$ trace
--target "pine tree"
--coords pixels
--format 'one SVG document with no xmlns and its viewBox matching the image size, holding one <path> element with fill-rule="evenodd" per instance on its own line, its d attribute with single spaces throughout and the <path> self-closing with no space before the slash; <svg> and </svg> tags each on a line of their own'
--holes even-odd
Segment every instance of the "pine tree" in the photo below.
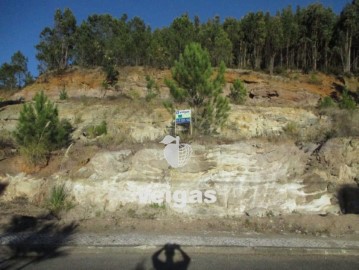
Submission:
<svg viewBox="0 0 359 270">
<path fill-rule="evenodd" d="M 233 101 L 234 103 L 238 104 L 242 104 L 245 102 L 247 95 L 247 91 L 241 80 L 237 79 L 238 80 L 235 80 L 231 88 L 230 89 L 230 97 Z"/>
<path fill-rule="evenodd" d="M 37 165 L 44 162 L 50 151 L 61 148 L 69 142 L 69 136 L 72 128 L 69 122 L 65 120 L 61 121 L 59 120 L 57 107 L 50 101 L 47 98 L 42 91 L 34 96 L 34 104 L 24 104 L 24 105 L 20 113 L 19 121 L 15 133 L 16 140 L 20 147 L 21 151 L 32 165 Z"/>
<path fill-rule="evenodd" d="M 229 105 L 227 98 L 221 95 L 223 93 L 225 65 L 222 63 L 214 79 L 212 77 L 213 73 L 208 52 L 201 47 L 199 43 L 190 43 L 185 49 L 176 62 L 172 70 L 172 76 L 175 81 L 167 80 L 166 82 L 175 101 L 182 102 L 186 102 L 189 106 L 193 108 L 194 121 L 194 125 L 200 133 L 210 134 L 216 132 L 218 128 L 223 126 L 228 117 Z"/>
</svg>

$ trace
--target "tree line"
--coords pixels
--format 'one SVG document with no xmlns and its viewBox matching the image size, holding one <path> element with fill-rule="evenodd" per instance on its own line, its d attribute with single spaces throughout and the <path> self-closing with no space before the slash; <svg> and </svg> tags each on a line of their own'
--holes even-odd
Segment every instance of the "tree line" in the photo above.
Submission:
<svg viewBox="0 0 359 270">
<path fill-rule="evenodd" d="M 75 17 L 70 9 L 56 10 L 54 18 L 54 26 L 45 28 L 40 35 L 40 42 L 37 46 L 37 58 L 40 62 L 39 69 L 43 72 L 54 69 L 63 69 L 72 64 L 87 67 L 114 65 L 118 66 L 135 65 L 145 65 L 160 68 L 170 68 L 188 43 L 197 42 L 209 52 L 212 65 L 217 66 L 223 61 L 229 67 L 267 70 L 271 73 L 281 69 L 300 69 L 304 71 L 344 72 L 349 73 L 358 71 L 359 45 L 359 0 L 346 4 L 339 15 L 335 14 L 332 9 L 316 2 L 304 8 L 298 7 L 294 10 L 290 5 L 273 15 L 261 11 L 248 13 L 242 19 L 226 18 L 222 24 L 218 16 L 203 23 L 197 15 L 193 20 L 186 14 L 174 19 L 170 25 L 153 31 L 141 18 L 135 17 L 131 19 L 125 14 L 118 18 L 107 15 L 92 15 L 78 25 Z"/>
<path fill-rule="evenodd" d="M 336 74 L 343 73 L 357 73 L 359 57 L 359 0 L 354 0 L 350 3 L 346 4 L 337 16 L 330 7 L 325 7 L 318 2 L 303 8 L 298 6 L 295 10 L 290 6 L 284 8 L 273 15 L 261 11 L 248 13 L 242 18 L 225 18 L 222 23 L 218 16 L 202 23 L 197 15 L 192 19 L 186 14 L 175 18 L 169 26 L 153 30 L 139 17 L 130 18 L 125 14 L 118 18 L 108 15 L 92 15 L 78 25 L 76 18 L 70 9 L 56 10 L 53 27 L 45 27 L 40 34 L 40 41 L 36 46 L 39 72 L 43 73 L 52 70 L 62 70 L 71 65 L 86 67 L 102 66 L 107 70 L 113 70 L 114 66 L 144 65 L 159 68 L 168 68 L 172 66 L 187 45 L 194 42 L 198 43 L 209 52 L 211 64 L 218 67 L 223 60 L 227 67 L 270 71 L 271 74 L 289 69 L 302 70 L 306 72 L 319 70 Z M 0 88 L 11 88 L 21 87 L 31 80 L 31 76 L 27 70 L 27 59 L 20 51 L 14 54 L 10 64 L 4 63 L 0 68 Z"/>
<path fill-rule="evenodd" d="M 28 70 L 27 66 L 28 60 L 19 50 L 12 55 L 10 63 L 3 63 L 0 67 L 0 89 L 11 89 L 9 90 L 20 88 L 33 82 L 34 79 Z"/>
</svg>

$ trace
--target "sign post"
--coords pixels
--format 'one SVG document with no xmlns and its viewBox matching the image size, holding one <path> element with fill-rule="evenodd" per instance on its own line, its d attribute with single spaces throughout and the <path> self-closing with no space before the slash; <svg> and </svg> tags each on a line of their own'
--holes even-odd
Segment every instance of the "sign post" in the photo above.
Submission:
<svg viewBox="0 0 359 270">
<path fill-rule="evenodd" d="M 177 125 L 185 125 L 189 124 L 190 126 L 190 133 L 192 136 L 192 127 L 191 110 L 189 109 L 185 110 L 176 110 L 175 115 L 175 134 L 176 136 Z"/>
</svg>

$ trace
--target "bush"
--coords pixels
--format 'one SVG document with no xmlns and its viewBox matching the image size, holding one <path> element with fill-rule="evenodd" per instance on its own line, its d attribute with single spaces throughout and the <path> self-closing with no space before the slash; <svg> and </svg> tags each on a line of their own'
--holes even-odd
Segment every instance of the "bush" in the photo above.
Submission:
<svg viewBox="0 0 359 270">
<path fill-rule="evenodd" d="M 238 79 L 236 80 L 235 80 L 231 88 L 230 87 L 230 92 L 229 96 L 235 104 L 244 104 L 245 101 L 247 96 L 247 91 L 245 87 L 242 82 Z"/>
<path fill-rule="evenodd" d="M 42 167 L 47 165 L 49 154 L 48 148 L 46 147 L 44 143 L 40 142 L 38 143 L 30 143 L 29 145 L 23 146 L 20 147 L 20 152 L 21 156 L 23 156 L 29 165 L 34 166 L 38 166 Z"/>
<path fill-rule="evenodd" d="M 66 89 L 64 88 L 60 91 L 59 96 L 60 100 L 64 100 L 68 99 L 68 95 Z"/>
<path fill-rule="evenodd" d="M 321 100 L 319 106 L 319 108 L 323 109 L 326 108 L 334 107 L 335 106 L 335 102 L 334 101 L 331 97 L 327 96 L 322 99 Z"/>
<path fill-rule="evenodd" d="M 287 136 L 288 136 L 295 139 L 299 139 L 300 137 L 300 130 L 297 124 L 298 123 L 293 122 L 289 122 L 283 129 L 283 130 Z"/>
<path fill-rule="evenodd" d="M 159 88 L 156 82 L 151 77 L 147 75 L 146 77 L 147 85 L 147 91 L 146 98 L 145 96 L 146 101 L 149 101 L 156 97 L 159 93 Z"/>
<path fill-rule="evenodd" d="M 311 73 L 310 77 L 308 81 L 309 83 L 317 85 L 321 85 L 322 83 L 322 82 L 317 76 L 315 73 Z"/>
<path fill-rule="evenodd" d="M 65 188 L 65 187 L 64 183 L 63 185 L 54 186 L 51 190 L 51 192 L 47 200 L 47 207 L 51 212 L 52 214 L 57 215 L 58 215 L 60 211 L 64 210 L 68 210 L 74 206 L 71 203 L 67 201 L 68 195 L 68 193 Z"/>
<path fill-rule="evenodd" d="M 339 107 L 342 109 L 353 110 L 356 108 L 356 103 L 354 99 L 349 94 L 347 89 L 344 89 L 342 96 L 342 98 L 339 103 Z"/>
<path fill-rule="evenodd" d="M 24 104 L 20 114 L 19 119 L 15 133 L 15 137 L 16 141 L 20 147 L 21 152 L 24 156 L 31 164 L 36 165 L 42 164 L 52 150 L 58 149 L 67 145 L 70 140 L 70 134 L 72 130 L 71 124 L 66 120 L 59 120 L 57 107 L 50 101 L 47 98 L 42 91 L 35 95 L 33 104 Z"/>
<path fill-rule="evenodd" d="M 0 131 L 0 149 L 8 147 L 13 147 L 14 143 L 13 137 L 11 132 L 4 129 Z"/>
<path fill-rule="evenodd" d="M 119 72 L 115 69 L 114 65 L 110 64 L 107 64 L 103 67 L 106 75 L 106 78 L 104 82 L 102 83 L 106 86 L 105 89 L 109 88 L 107 87 L 109 86 L 114 86 L 118 81 Z"/>
<path fill-rule="evenodd" d="M 101 135 L 106 134 L 107 134 L 107 125 L 106 121 L 102 121 L 99 125 L 95 126 L 90 126 L 87 130 L 88 136 L 91 138 L 95 138 Z"/>
<path fill-rule="evenodd" d="M 332 137 L 342 137 L 359 136 L 359 111 L 357 110 L 353 110 L 351 111 L 347 110 L 331 109 L 327 109 L 329 110 L 324 110 L 323 113 L 328 116 L 332 119 L 331 124 L 331 128 L 330 132 Z"/>
</svg>

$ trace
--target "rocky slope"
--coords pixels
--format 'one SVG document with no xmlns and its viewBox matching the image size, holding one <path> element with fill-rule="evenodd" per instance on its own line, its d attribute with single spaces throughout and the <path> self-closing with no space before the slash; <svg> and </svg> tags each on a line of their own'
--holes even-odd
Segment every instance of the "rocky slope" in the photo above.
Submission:
<svg viewBox="0 0 359 270">
<path fill-rule="evenodd" d="M 146 204 L 157 204 L 140 199 L 149 194 L 162 193 L 171 195 L 171 201 L 166 202 L 166 207 L 175 213 L 182 213 L 192 217 L 205 216 L 221 217 L 250 215 L 259 216 L 299 213 L 310 214 L 339 214 L 341 210 L 357 212 L 356 184 L 359 180 L 359 137 L 344 137 L 325 140 L 326 134 L 332 128 L 332 118 L 318 114 L 314 108 L 321 96 L 335 91 L 334 83 L 341 84 L 336 79 L 324 80 L 321 86 L 314 86 L 301 77 L 294 79 L 278 77 L 270 78 L 266 75 L 241 71 L 229 71 L 226 75 L 227 83 L 226 92 L 235 78 L 240 78 L 246 82 L 251 97 L 244 106 L 233 105 L 228 122 L 218 137 L 210 138 L 182 139 L 192 144 L 193 154 L 187 167 L 176 169 L 169 168 L 163 156 L 163 145 L 158 143 L 172 130 L 172 116 L 162 107 L 160 99 L 149 102 L 139 99 L 146 94 L 145 75 L 151 75 L 160 84 L 161 99 L 168 97 L 168 90 L 163 83 L 164 78 L 169 75 L 169 71 L 157 71 L 140 68 L 124 68 L 121 73 L 119 86 L 105 93 L 101 86 L 103 74 L 97 70 L 89 71 L 74 70 L 61 76 L 42 77 L 32 86 L 16 94 L 14 98 L 22 96 L 29 100 L 37 90 L 44 89 L 47 95 L 57 102 L 61 117 L 69 119 L 76 128 L 73 134 L 74 146 L 67 151 L 60 152 L 43 171 L 48 173 L 26 174 L 20 172 L 17 155 L 7 156 L 8 149 L 3 149 L 2 154 L 5 158 L 0 164 L 0 182 L 10 183 L 1 199 L 9 202 L 19 197 L 24 197 L 35 203 L 41 203 L 54 185 L 64 182 L 77 209 L 83 213 L 93 214 L 99 211 L 113 212 L 127 205 L 134 205 L 141 208 Z M 189 203 L 184 207 L 178 207 L 173 199 L 175 191 L 186 191 L 177 196 L 188 196 L 193 189 L 203 193 L 207 190 L 215 190 L 217 201 L 213 203 Z M 8 134 L 15 129 L 21 105 L 4 107 L 0 113 L 0 130 Z M 100 123 L 103 119 L 108 123 L 108 134 L 96 139 L 89 139 L 85 133 L 88 126 Z M 65 86 L 71 99 L 65 101 L 58 101 L 59 92 Z M 99 100 L 104 94 L 115 97 Z"/>
</svg>

